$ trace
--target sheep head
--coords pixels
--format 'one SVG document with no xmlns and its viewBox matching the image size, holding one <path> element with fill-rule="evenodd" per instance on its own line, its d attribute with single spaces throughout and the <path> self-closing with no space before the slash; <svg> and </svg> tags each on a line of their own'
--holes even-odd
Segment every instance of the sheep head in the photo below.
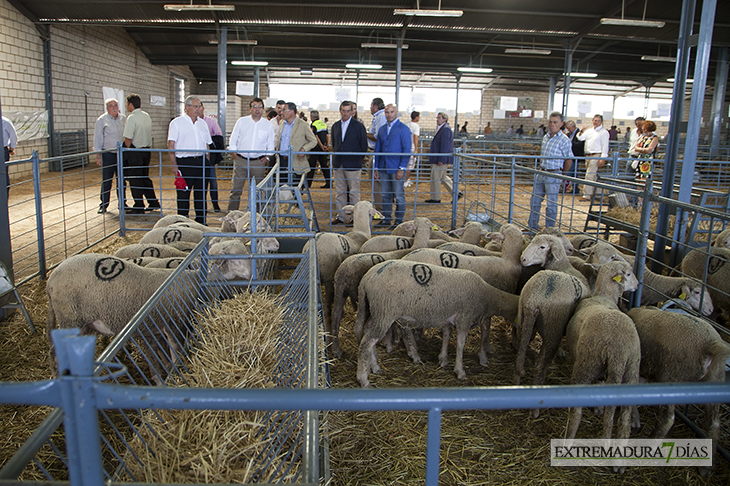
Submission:
<svg viewBox="0 0 730 486">
<path fill-rule="evenodd" d="M 618 295 L 624 292 L 630 292 L 635 291 L 638 287 L 638 280 L 634 274 L 631 265 L 625 261 L 617 261 L 607 263 L 601 267 L 596 284 L 596 288 L 609 282 L 617 284 L 620 289 Z"/>
<path fill-rule="evenodd" d="M 554 261 L 567 258 L 565 250 L 561 242 L 556 236 L 544 235 L 537 235 L 522 253 L 521 262 L 523 266 L 539 265 L 544 267 Z"/>
<path fill-rule="evenodd" d="M 683 300 L 693 309 L 706 316 L 712 315 L 714 308 L 709 292 L 705 289 L 703 290 L 702 285 L 698 284 L 691 287 L 688 285 L 683 285 L 681 288 L 682 293 L 680 294 L 679 298 Z M 702 302 L 702 306 L 700 310 L 700 302 Z"/>
<path fill-rule="evenodd" d="M 249 258 L 236 259 L 214 260 L 222 275 L 227 280 L 231 280 L 237 278 L 246 280 L 251 278 L 252 274 L 251 267 L 251 262 Z M 219 242 L 211 246 L 209 251 L 211 255 L 246 255 L 250 254 L 244 242 L 238 239 Z"/>
</svg>

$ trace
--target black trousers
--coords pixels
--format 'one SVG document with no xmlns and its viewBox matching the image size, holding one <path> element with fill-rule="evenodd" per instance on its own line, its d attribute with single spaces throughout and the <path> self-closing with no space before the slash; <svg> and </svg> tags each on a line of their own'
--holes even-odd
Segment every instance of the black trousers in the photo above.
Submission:
<svg viewBox="0 0 730 486">
<path fill-rule="evenodd" d="M 149 177 L 149 165 L 151 156 L 151 152 L 127 152 L 124 163 L 125 177 L 129 182 L 135 209 L 144 209 L 144 199 L 147 199 L 147 205 L 152 208 L 159 208 L 160 204 L 155 193 L 152 181 Z"/>
<path fill-rule="evenodd" d="M 120 179 L 117 173 L 117 153 L 102 153 L 102 181 L 100 198 L 101 200 L 100 208 L 105 209 L 108 207 L 110 199 L 110 193 L 112 185 L 112 181 L 116 176 L 118 188 L 120 183 Z M 122 184 L 124 185 L 124 192 L 126 192 L 126 181 L 122 180 Z M 126 194 L 123 195 L 126 199 Z"/>
<path fill-rule="evenodd" d="M 178 215 L 188 217 L 190 206 L 190 194 L 192 191 L 195 211 L 195 220 L 201 224 L 205 224 L 205 208 L 206 204 L 205 193 L 205 189 L 203 185 L 203 178 L 204 170 L 203 166 L 204 156 L 192 157 L 176 158 L 176 162 L 180 171 L 188 186 L 188 190 L 177 190 L 177 199 Z"/>
<path fill-rule="evenodd" d="M 311 169 L 307 174 L 307 184 L 310 188 L 314 178 L 314 177 L 318 161 L 326 184 L 330 185 L 331 180 L 330 177 L 329 158 L 327 154 L 323 152 L 319 152 L 314 155 L 309 155 L 308 157 L 309 165 Z"/>
</svg>

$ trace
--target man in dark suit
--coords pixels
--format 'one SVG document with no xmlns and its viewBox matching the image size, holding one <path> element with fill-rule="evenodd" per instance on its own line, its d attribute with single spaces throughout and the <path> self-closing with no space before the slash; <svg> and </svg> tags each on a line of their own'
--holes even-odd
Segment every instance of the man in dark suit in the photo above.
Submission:
<svg viewBox="0 0 730 486">
<path fill-rule="evenodd" d="M 574 121 L 570 120 L 566 122 L 566 135 L 571 142 L 573 155 L 577 157 L 585 157 L 585 141 L 579 140 L 577 136 L 580 132 L 577 127 Z M 572 177 L 577 178 L 578 160 L 574 160 L 572 165 L 564 174 Z M 570 192 L 577 193 L 578 188 L 573 186 L 569 181 L 566 181 L 565 192 Z"/>
<path fill-rule="evenodd" d="M 349 101 L 343 101 L 340 105 L 341 120 L 334 123 L 331 130 L 331 139 L 333 150 L 335 154 L 333 158 L 334 180 L 336 195 L 335 201 L 338 214 L 330 224 L 344 224 L 346 220 L 346 214 L 343 208 L 348 202 L 353 205 L 360 201 L 360 188 L 363 153 L 368 150 L 367 133 L 364 125 L 353 118 L 353 103 Z M 340 152 L 348 152 L 359 153 L 359 155 L 345 155 Z"/>
<path fill-rule="evenodd" d="M 442 183 L 448 192 L 453 193 L 453 187 L 451 178 L 447 174 L 448 166 L 453 163 L 453 155 L 434 155 L 429 157 L 429 163 L 431 164 L 430 187 L 430 198 L 424 202 L 429 203 L 441 203 L 441 185 Z M 453 132 L 448 123 L 448 115 L 442 112 L 437 115 L 437 131 L 430 145 L 430 153 L 435 154 L 448 154 L 453 153 Z M 461 192 L 456 197 L 461 197 Z"/>
</svg>

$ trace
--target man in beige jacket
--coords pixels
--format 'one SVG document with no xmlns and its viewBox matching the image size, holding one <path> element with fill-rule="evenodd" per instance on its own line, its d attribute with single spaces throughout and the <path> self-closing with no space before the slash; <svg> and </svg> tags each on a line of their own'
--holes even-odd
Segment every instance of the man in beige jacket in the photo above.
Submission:
<svg viewBox="0 0 730 486">
<path fill-rule="evenodd" d="M 307 154 L 304 153 L 292 155 L 292 160 L 289 160 L 288 151 L 291 145 L 293 152 L 308 152 L 317 145 L 317 140 L 308 123 L 297 116 L 297 109 L 295 103 L 289 102 L 283 106 L 283 115 L 284 119 L 280 122 L 275 144 L 277 151 L 282 151 L 279 156 L 280 164 L 280 169 L 282 174 L 286 174 L 285 178 L 289 183 L 293 182 L 292 174 L 306 174 L 310 169 Z"/>
</svg>

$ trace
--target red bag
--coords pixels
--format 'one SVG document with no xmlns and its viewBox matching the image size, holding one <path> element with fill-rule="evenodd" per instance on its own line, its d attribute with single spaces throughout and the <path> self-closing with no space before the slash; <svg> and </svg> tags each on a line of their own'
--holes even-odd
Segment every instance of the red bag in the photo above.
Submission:
<svg viewBox="0 0 730 486">
<path fill-rule="evenodd" d="M 189 190 L 187 184 L 180 171 L 178 169 L 174 184 L 176 188 L 176 189 L 185 191 Z"/>
</svg>

